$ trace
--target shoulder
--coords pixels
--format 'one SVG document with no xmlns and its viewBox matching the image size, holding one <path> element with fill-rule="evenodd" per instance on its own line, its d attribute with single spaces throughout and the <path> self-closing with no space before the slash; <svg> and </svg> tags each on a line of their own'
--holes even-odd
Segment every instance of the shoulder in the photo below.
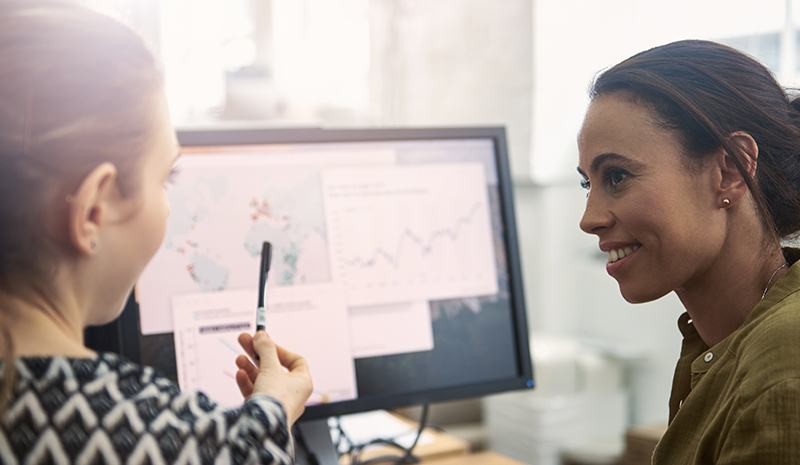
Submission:
<svg viewBox="0 0 800 465">
<path fill-rule="evenodd" d="M 788 354 L 800 355 L 800 304 L 800 289 L 790 294 L 761 313 L 742 328 L 741 346 L 750 352 L 754 352 L 760 355 L 766 355 L 766 351 L 778 351 L 777 355 Z"/>
<path fill-rule="evenodd" d="M 18 374 L 13 396 L 0 425 L 0 462 L 4 462 L 2 444 L 5 437 L 10 455 L 24 458 L 39 448 L 57 448 L 59 456 L 74 460 L 80 456 L 87 462 L 100 461 L 110 450 L 120 458 L 149 457 L 153 463 L 187 460 L 194 463 L 215 463 L 219 461 L 234 463 L 291 463 L 292 448 L 284 411 L 278 402 L 266 396 L 255 396 L 236 409 L 223 409 L 201 392 L 182 392 L 174 382 L 156 373 L 152 368 L 139 365 L 113 354 L 99 354 L 95 359 L 69 359 L 58 357 L 19 359 L 16 364 Z M 16 434 L 27 430 L 31 434 Z"/>
<path fill-rule="evenodd" d="M 733 421 L 726 423 L 726 432 L 720 448 L 720 454 L 716 463 L 736 463 L 765 465 L 795 463 L 797 450 L 800 445 L 800 378 L 782 380 L 771 385 L 735 412 Z"/>
<path fill-rule="evenodd" d="M 800 380 L 800 292 L 795 292 L 775 304 L 743 327 L 741 333 L 733 347 L 737 358 L 737 373 L 743 387 L 757 394 L 788 380 Z M 792 386 L 791 382 L 782 386 Z M 795 394 L 800 396 L 800 390 Z"/>
<path fill-rule="evenodd" d="M 182 392 L 173 381 L 157 373 L 153 368 L 139 365 L 115 354 L 101 353 L 94 358 L 26 357 L 15 360 L 16 380 L 12 399 L 24 400 L 41 410 L 40 414 L 47 417 L 69 416 L 77 404 L 81 411 L 93 419 L 90 423 L 101 420 L 105 428 L 113 428 L 122 423 L 141 425 L 132 429 L 138 430 L 164 416 L 176 415 L 183 421 L 189 421 L 216 413 L 221 415 L 222 409 L 201 392 Z"/>
<path fill-rule="evenodd" d="M 181 394 L 180 390 L 174 382 L 158 374 L 152 368 L 139 365 L 117 355 L 109 353 L 101 353 L 93 358 L 40 357 L 25 357 L 17 359 L 15 364 L 16 372 L 15 396 L 37 397 L 48 416 L 53 415 L 62 410 L 65 405 L 74 402 L 89 405 L 94 414 L 102 417 L 114 411 L 127 408 L 128 403 L 137 403 L 136 416 L 169 408 Z M 212 402 L 208 410 L 215 407 Z"/>
</svg>

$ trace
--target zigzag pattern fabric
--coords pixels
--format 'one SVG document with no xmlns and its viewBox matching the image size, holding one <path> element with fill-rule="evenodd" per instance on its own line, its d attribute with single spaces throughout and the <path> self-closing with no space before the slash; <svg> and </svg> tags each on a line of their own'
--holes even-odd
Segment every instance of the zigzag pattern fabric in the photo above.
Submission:
<svg viewBox="0 0 800 465">
<path fill-rule="evenodd" d="M 112 464 L 148 465 L 169 464 L 266 464 L 282 465 L 293 463 L 293 442 L 287 428 L 285 412 L 279 403 L 267 396 L 253 396 L 237 409 L 222 409 L 201 392 L 180 392 L 177 385 L 148 367 L 142 367 L 114 354 L 102 353 L 93 359 L 54 357 L 22 357 L 15 360 L 16 380 L 13 394 L 0 419 L 0 463 L 9 465 L 24 464 Z M 5 368 L 0 363 L 0 378 Z"/>
</svg>

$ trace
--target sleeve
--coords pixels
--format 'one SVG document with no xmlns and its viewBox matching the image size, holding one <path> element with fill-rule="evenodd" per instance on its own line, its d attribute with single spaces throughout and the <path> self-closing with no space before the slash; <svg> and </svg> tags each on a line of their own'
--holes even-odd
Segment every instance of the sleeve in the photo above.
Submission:
<svg viewBox="0 0 800 465">
<path fill-rule="evenodd" d="M 800 379 L 794 378 L 778 383 L 767 389 L 738 412 L 722 442 L 718 459 L 715 463 L 719 465 L 793 465 L 800 464 L 800 403 Z"/>
<path fill-rule="evenodd" d="M 231 415 L 234 419 L 233 426 L 229 432 L 231 449 L 241 451 L 244 458 L 245 452 L 256 451 L 257 463 L 264 463 L 278 465 L 289 465 L 294 463 L 294 445 L 287 424 L 287 416 L 281 404 L 269 396 L 263 395 L 257 395 L 247 400 L 241 408 L 227 411 L 225 415 Z"/>
<path fill-rule="evenodd" d="M 294 463 L 294 445 L 287 424 L 287 416 L 282 405 L 277 400 L 265 395 L 254 395 L 239 407 L 225 410 L 200 391 L 180 391 L 176 385 L 165 378 L 156 378 L 149 388 L 142 389 L 132 400 L 140 414 L 143 433 L 136 445 L 122 455 L 134 459 L 143 455 L 160 458 L 167 463 L 215 464 L 220 463 L 241 464 L 289 465 Z"/>
<path fill-rule="evenodd" d="M 190 415 L 193 438 L 197 443 L 197 453 L 200 463 L 266 464 L 271 465 L 289 465 L 294 463 L 294 451 L 293 442 L 287 426 L 287 416 L 281 404 L 267 395 L 257 395 L 250 398 L 239 408 L 224 410 L 200 392 L 187 393 L 189 397 L 186 407 L 194 413 Z M 192 449 L 190 440 L 184 444 L 184 452 Z"/>
</svg>

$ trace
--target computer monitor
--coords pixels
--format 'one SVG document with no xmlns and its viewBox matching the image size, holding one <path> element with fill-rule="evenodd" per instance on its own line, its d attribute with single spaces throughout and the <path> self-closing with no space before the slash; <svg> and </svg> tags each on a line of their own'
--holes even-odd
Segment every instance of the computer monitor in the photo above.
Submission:
<svg viewBox="0 0 800 465">
<path fill-rule="evenodd" d="M 183 389 L 200 389 L 222 404 L 234 405 L 242 401 L 234 380 L 237 333 L 254 330 L 261 243 L 267 239 L 274 247 L 267 289 L 267 329 L 277 342 L 308 359 L 316 387 L 300 423 L 320 425 L 329 416 L 483 395 L 533 385 L 513 202 L 504 128 L 384 129 L 184 130 L 177 133 L 183 152 L 177 166 L 179 173 L 168 188 L 171 211 L 164 243 L 143 273 L 115 329 L 119 351 L 130 359 L 155 367 L 178 382 Z"/>
</svg>

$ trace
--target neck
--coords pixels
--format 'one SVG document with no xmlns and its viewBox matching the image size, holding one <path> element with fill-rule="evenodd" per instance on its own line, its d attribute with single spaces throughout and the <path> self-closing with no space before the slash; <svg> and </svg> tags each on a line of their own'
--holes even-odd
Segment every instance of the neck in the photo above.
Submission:
<svg viewBox="0 0 800 465">
<path fill-rule="evenodd" d="M 3 324 L 7 329 L 13 343 L 13 356 L 50 356 L 91 357 L 95 354 L 84 346 L 83 336 L 84 322 L 80 308 L 73 299 L 60 299 L 57 303 L 40 296 L 30 297 L 4 295 L 0 296 L 0 312 Z"/>
<path fill-rule="evenodd" d="M 788 271 L 780 247 L 777 243 L 767 255 L 745 248 L 739 248 L 743 253 L 722 253 L 720 257 L 703 275 L 695 279 L 676 292 L 691 318 L 694 326 L 700 336 L 709 347 L 714 346 L 739 328 L 745 321 L 753 309 L 761 300 L 766 289 Z"/>
</svg>

